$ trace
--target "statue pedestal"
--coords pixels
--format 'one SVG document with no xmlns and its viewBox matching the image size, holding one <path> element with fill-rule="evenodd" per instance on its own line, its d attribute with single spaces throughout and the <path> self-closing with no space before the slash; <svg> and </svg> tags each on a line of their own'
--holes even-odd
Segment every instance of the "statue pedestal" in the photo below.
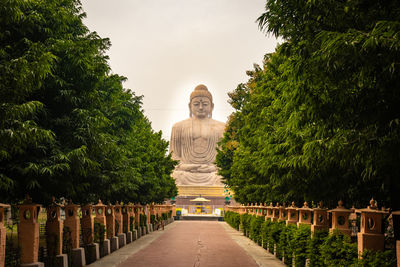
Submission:
<svg viewBox="0 0 400 267">
<path fill-rule="evenodd" d="M 200 195 L 203 197 L 211 197 L 209 196 L 218 197 L 225 197 L 224 186 L 203 186 L 185 185 L 176 186 L 178 187 L 178 196 L 194 196 L 198 197 Z"/>
</svg>

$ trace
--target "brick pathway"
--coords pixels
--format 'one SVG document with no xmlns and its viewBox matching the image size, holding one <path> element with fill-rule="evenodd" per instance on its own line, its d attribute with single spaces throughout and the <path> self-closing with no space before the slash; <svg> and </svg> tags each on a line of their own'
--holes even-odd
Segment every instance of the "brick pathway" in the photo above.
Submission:
<svg viewBox="0 0 400 267">
<path fill-rule="evenodd" d="M 161 267 L 165 266 L 172 267 L 218 267 L 222 266 L 233 267 L 237 266 L 244 267 L 251 267 L 255 266 L 266 267 L 281 267 L 285 265 L 265 250 L 247 238 L 224 222 L 194 221 L 177 221 L 166 226 L 164 231 L 156 231 L 142 237 L 126 246 L 95 262 L 89 265 L 92 267 L 125 267 L 129 266 L 154 267 Z"/>
<path fill-rule="evenodd" d="M 254 267 L 259 266 L 253 258 L 227 234 L 226 226 L 219 222 L 201 221 L 176 221 L 174 227 L 162 235 L 148 246 L 137 252 L 118 265 L 118 267 L 128 267 L 141 266 L 150 267 L 155 266 L 164 267 L 187 267 L 191 266 L 196 267 L 202 266 L 209 267 L 229 266 L 230 267 L 238 266 L 243 267 Z"/>
</svg>

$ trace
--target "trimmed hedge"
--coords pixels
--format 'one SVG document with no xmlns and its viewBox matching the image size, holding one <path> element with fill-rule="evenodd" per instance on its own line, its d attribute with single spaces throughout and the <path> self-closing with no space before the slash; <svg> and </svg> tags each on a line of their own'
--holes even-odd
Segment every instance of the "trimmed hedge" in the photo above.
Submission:
<svg viewBox="0 0 400 267">
<path fill-rule="evenodd" d="M 240 215 L 237 213 L 229 211 L 227 211 L 226 213 L 225 211 L 224 219 L 230 226 L 237 230 L 239 230 L 240 222 Z"/>
<path fill-rule="evenodd" d="M 263 216 L 258 216 L 247 214 L 240 214 L 229 211 L 225 213 L 225 221 L 234 228 L 238 230 L 239 226 L 244 235 L 248 236 L 256 243 L 268 249 L 272 254 L 276 244 L 276 255 L 278 259 L 283 259 L 285 264 L 292 266 L 294 259 L 295 267 L 302 267 L 306 265 L 306 261 L 308 258 L 308 266 L 312 267 L 329 266 L 356 266 L 365 267 L 369 266 L 384 267 L 396 266 L 396 257 L 394 251 L 377 252 L 367 251 L 364 252 L 362 259 L 358 259 L 357 244 L 352 242 L 350 238 L 336 230 L 333 234 L 328 234 L 328 230 L 316 231 L 311 238 L 310 226 L 306 225 L 300 225 L 300 227 L 293 225 L 286 226 L 285 222 L 272 222 L 269 220 L 265 221 Z"/>
</svg>

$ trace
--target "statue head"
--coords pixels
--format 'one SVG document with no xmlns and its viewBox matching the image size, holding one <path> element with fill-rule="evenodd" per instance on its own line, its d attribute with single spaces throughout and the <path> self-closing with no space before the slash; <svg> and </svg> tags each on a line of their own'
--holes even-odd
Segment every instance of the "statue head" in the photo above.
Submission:
<svg viewBox="0 0 400 267">
<path fill-rule="evenodd" d="M 201 85 L 196 86 L 196 87 L 190 96 L 190 101 L 189 105 L 190 113 L 190 117 L 194 116 L 199 119 L 210 118 L 212 117 L 212 113 L 214 106 L 213 102 L 212 101 L 212 96 L 205 85 L 199 84 Z"/>
</svg>

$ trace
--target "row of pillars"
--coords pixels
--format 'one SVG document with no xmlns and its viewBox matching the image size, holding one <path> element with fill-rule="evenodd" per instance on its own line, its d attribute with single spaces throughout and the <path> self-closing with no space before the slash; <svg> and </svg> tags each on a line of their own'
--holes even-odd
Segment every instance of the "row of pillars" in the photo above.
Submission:
<svg viewBox="0 0 400 267">
<path fill-rule="evenodd" d="M 329 210 L 323 207 L 321 202 L 317 208 L 310 208 L 306 201 L 302 207 L 296 207 L 293 201 L 291 206 L 287 207 L 278 203 L 274 206 L 272 202 L 268 206 L 265 204 L 252 204 L 237 206 L 227 206 L 226 210 L 232 211 L 241 214 L 246 213 L 259 216 L 264 216 L 266 220 L 270 220 L 274 222 L 285 222 L 287 226 L 288 224 L 305 225 L 310 225 L 312 233 L 317 230 L 328 229 L 332 233 L 335 229 L 346 235 L 350 236 L 351 232 L 349 220 L 356 218 L 356 213 L 361 213 L 360 230 L 357 234 L 358 252 L 360 257 L 365 250 L 384 251 L 384 233 L 382 233 L 382 220 L 384 215 L 388 215 L 388 211 L 383 209 L 379 210 L 376 201 L 371 199 L 370 204 L 367 208 L 361 209 L 347 209 L 343 206 L 343 202 L 339 200 L 338 205 L 335 209 Z M 399 223 L 400 211 L 391 212 L 393 218 L 396 242 L 396 249 L 398 261 L 400 263 L 400 248 L 399 233 L 400 229 L 395 229 L 400 227 Z M 329 214 L 333 215 L 331 227 L 329 227 Z"/>
<path fill-rule="evenodd" d="M 67 237 L 71 246 L 74 262 L 73 266 L 83 266 L 89 263 L 85 257 L 85 252 L 83 247 L 92 246 L 97 250 L 95 260 L 99 258 L 98 244 L 94 244 L 94 222 L 99 223 L 105 227 L 104 238 L 109 248 L 111 242 L 111 250 L 107 254 L 131 242 L 138 237 L 134 226 L 140 226 L 140 214 L 145 214 L 147 217 L 147 226 L 150 225 L 150 215 L 162 216 L 162 213 L 172 213 L 175 209 L 175 205 L 160 205 L 156 204 L 144 205 L 135 204 L 121 205 L 118 202 L 114 205 L 104 205 L 100 200 L 96 205 L 90 204 L 81 207 L 71 202 L 64 206 L 58 204 L 53 200 L 52 204 L 47 207 L 46 235 L 48 240 L 50 238 L 54 242 L 47 246 L 49 255 L 57 255 L 57 266 L 68 266 L 67 256 L 62 254 L 63 238 L 63 234 L 64 228 L 67 229 Z M 20 256 L 21 266 L 44 266 L 43 263 L 38 262 L 39 240 L 39 224 L 38 217 L 42 206 L 34 203 L 28 196 L 23 204 L 19 206 L 18 240 L 20 248 Z M 11 206 L 0 203 L 0 267 L 4 267 L 5 263 L 6 232 L 5 223 L 5 210 Z M 61 220 L 61 210 L 63 207 L 65 211 L 65 220 Z M 80 244 L 80 229 L 82 234 L 82 240 L 83 244 Z M 79 216 L 79 208 L 81 212 L 81 219 Z M 116 233 L 116 223 L 119 226 Z"/>
</svg>

